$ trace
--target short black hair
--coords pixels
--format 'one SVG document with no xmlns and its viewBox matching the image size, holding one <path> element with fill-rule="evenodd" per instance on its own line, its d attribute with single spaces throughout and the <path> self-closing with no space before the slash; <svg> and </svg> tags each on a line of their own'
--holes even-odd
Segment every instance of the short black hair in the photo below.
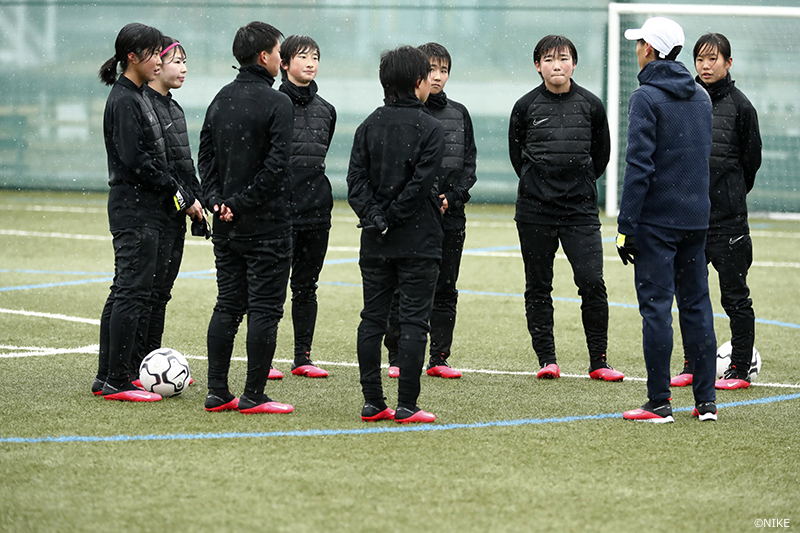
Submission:
<svg viewBox="0 0 800 533">
<path fill-rule="evenodd" d="M 239 28 L 234 38 L 232 49 L 234 56 L 241 66 L 256 64 L 259 55 L 263 50 L 270 54 L 283 36 L 283 35 L 278 29 L 266 23 L 257 21 L 253 21 L 245 26 Z"/>
<path fill-rule="evenodd" d="M 715 50 L 727 63 L 731 56 L 731 45 L 728 39 L 723 34 L 710 32 L 703 35 L 698 39 L 694 46 L 693 52 L 693 56 L 695 59 L 707 48 L 711 50 Z"/>
<path fill-rule="evenodd" d="M 440 63 L 446 63 L 448 72 L 452 70 L 452 62 L 451 57 L 447 49 L 442 45 L 434 42 L 430 42 L 417 47 L 430 59 L 434 59 L 439 60 Z"/>
<path fill-rule="evenodd" d="M 535 47 L 533 53 L 533 60 L 535 64 L 540 62 L 542 56 L 553 50 L 557 52 L 564 50 L 568 50 L 572 58 L 574 64 L 578 65 L 578 54 L 575 46 L 570 39 L 562 35 L 547 35 L 540 40 Z"/>
<path fill-rule="evenodd" d="M 414 96 L 418 80 L 427 78 L 431 71 L 429 58 L 418 48 L 405 45 L 391 50 L 384 51 L 381 55 L 380 61 L 379 76 L 386 100 L 393 101 Z"/>
<path fill-rule="evenodd" d="M 281 50 L 280 54 L 282 63 L 289 65 L 292 58 L 300 53 L 307 52 L 312 52 L 316 51 L 318 57 L 321 57 L 319 46 L 313 38 L 303 35 L 291 35 L 284 40 L 281 46 Z M 287 79 L 287 74 L 286 69 L 281 68 L 282 79 Z"/>
</svg>

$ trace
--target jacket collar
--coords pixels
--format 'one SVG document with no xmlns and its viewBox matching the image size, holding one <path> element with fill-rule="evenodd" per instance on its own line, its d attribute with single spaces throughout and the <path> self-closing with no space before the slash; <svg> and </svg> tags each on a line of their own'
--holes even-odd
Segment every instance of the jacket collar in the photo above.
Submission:
<svg viewBox="0 0 800 533">
<path fill-rule="evenodd" d="M 695 79 L 709 94 L 712 100 L 718 99 L 728 95 L 733 91 L 735 82 L 731 78 L 730 73 L 728 73 L 725 78 L 719 80 L 707 86 L 700 78 L 698 75 Z"/>
<path fill-rule="evenodd" d="M 268 83 L 272 87 L 275 80 L 274 78 L 265 67 L 255 64 L 243 66 L 238 68 L 239 72 L 237 79 L 239 80 L 258 79 L 262 79 Z"/>
<path fill-rule="evenodd" d="M 445 93 L 446 92 L 442 91 L 437 94 L 430 94 L 425 104 L 428 107 L 434 109 L 442 109 L 446 106 L 448 101 Z"/>
<path fill-rule="evenodd" d="M 294 84 L 287 79 L 283 79 L 280 88 L 280 90 L 289 96 L 294 102 L 305 105 L 311 102 L 316 95 L 318 88 L 316 83 L 313 79 L 307 87 L 301 87 Z"/>
</svg>

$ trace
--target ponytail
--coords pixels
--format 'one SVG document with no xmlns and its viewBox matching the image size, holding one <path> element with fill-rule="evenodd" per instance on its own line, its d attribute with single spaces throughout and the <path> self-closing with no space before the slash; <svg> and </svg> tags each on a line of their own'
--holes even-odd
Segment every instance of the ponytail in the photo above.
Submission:
<svg viewBox="0 0 800 533">
<path fill-rule="evenodd" d="M 119 62 L 115 56 L 113 56 L 105 62 L 99 70 L 98 77 L 103 84 L 112 85 L 116 82 L 117 76 L 117 66 Z"/>
</svg>

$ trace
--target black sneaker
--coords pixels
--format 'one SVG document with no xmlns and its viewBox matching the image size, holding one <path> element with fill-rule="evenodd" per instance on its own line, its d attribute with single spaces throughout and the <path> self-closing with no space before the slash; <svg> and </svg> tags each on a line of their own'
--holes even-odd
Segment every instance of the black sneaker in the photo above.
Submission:
<svg viewBox="0 0 800 533">
<path fill-rule="evenodd" d="M 701 421 L 717 421 L 717 408 L 715 402 L 701 402 L 696 405 L 692 412 L 692 416 L 697 417 Z"/>
<path fill-rule="evenodd" d="M 622 417 L 627 420 L 632 420 L 656 423 L 669 423 L 674 422 L 670 401 L 666 401 L 657 405 L 651 400 L 650 400 L 640 408 L 624 412 Z"/>
</svg>

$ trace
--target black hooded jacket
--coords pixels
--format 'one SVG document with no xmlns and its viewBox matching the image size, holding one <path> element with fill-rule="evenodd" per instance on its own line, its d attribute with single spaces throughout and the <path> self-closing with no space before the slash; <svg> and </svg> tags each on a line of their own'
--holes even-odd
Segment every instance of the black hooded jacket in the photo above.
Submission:
<svg viewBox="0 0 800 533">
<path fill-rule="evenodd" d="M 278 90 L 291 98 L 294 108 L 294 122 L 292 152 L 290 163 L 292 194 L 291 203 L 292 225 L 297 226 L 329 228 L 333 203 L 331 184 L 325 173 L 325 160 L 335 129 L 337 115 L 334 107 L 317 94 L 318 86 L 314 80 L 306 87 L 298 87 L 285 78 Z"/>
<path fill-rule="evenodd" d="M 762 145 L 756 110 L 728 74 L 725 78 L 710 85 L 704 84 L 698 76 L 696 80 L 710 95 L 713 107 L 712 150 L 710 160 L 710 185 L 709 192 L 711 203 L 709 234 L 744 234 L 749 232 L 747 217 L 746 195 L 753 188 L 756 174 L 761 165 L 762 153 Z"/>
<path fill-rule="evenodd" d="M 210 209 L 215 205 L 225 204 L 233 212 L 234 218 L 231 222 L 225 222 L 214 216 L 214 235 L 231 239 L 246 240 L 258 240 L 284 237 L 290 229 L 289 201 L 290 191 L 289 163 L 292 145 L 293 111 L 291 99 L 271 87 L 275 80 L 265 68 L 259 65 L 242 66 L 235 80 L 221 89 L 209 106 L 201 133 L 198 162 L 205 205 Z"/>
</svg>

